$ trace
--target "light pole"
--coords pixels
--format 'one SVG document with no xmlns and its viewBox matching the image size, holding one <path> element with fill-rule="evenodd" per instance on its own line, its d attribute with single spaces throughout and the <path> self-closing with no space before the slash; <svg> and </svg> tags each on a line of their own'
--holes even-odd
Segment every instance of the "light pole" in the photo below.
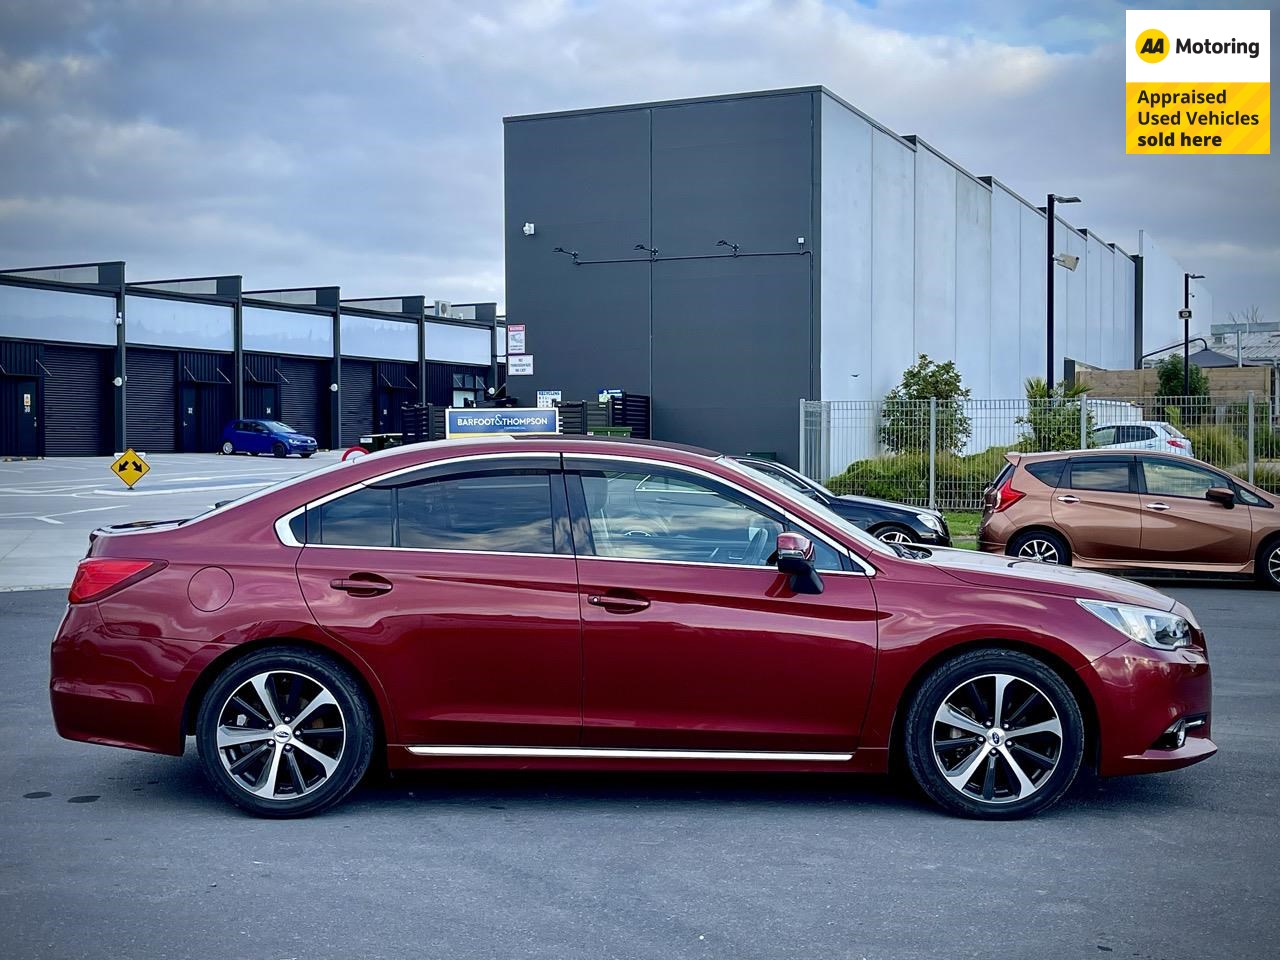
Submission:
<svg viewBox="0 0 1280 960">
<path fill-rule="evenodd" d="M 1204 275 L 1193 274 L 1184 272 L 1184 360 L 1183 397 L 1190 396 L 1189 371 L 1189 339 L 1190 307 L 1189 303 L 1190 297 L 1190 281 L 1194 279 L 1205 279 Z"/>
<path fill-rule="evenodd" d="M 1047 215 L 1047 325 L 1046 383 L 1049 390 L 1053 389 L 1055 368 L 1054 357 L 1054 269 L 1058 259 L 1055 249 L 1054 237 L 1055 215 L 1055 203 L 1079 203 L 1081 198 L 1075 196 L 1065 197 L 1049 193 L 1047 197 L 1046 211 Z"/>
</svg>

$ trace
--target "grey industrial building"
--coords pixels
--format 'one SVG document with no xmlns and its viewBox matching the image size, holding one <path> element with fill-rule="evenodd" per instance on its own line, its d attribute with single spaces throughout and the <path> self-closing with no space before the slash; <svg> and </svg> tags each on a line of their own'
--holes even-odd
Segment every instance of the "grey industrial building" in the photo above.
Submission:
<svg viewBox="0 0 1280 960">
<path fill-rule="evenodd" d="M 343 447 L 369 432 L 399 432 L 404 403 L 457 404 L 480 399 L 496 381 L 495 343 L 496 304 L 450 304 L 415 296 L 346 300 L 336 286 L 279 290 L 243 290 L 240 276 L 142 282 L 127 281 L 123 261 L 0 271 L 0 456 L 106 455 L 130 446 L 145 452 L 204 452 L 218 450 L 224 424 L 240 417 L 278 419 L 316 437 L 320 447 Z"/>
<path fill-rule="evenodd" d="M 510 378 L 509 392 L 529 400 L 541 389 L 579 400 L 607 387 L 652 396 L 653 435 L 738 452 L 773 453 L 796 462 L 800 399 L 863 400 L 882 398 L 918 353 L 955 361 L 976 398 L 1021 397 L 1023 380 L 1046 370 L 1046 214 L 993 177 L 975 177 L 919 137 L 901 137 L 821 86 L 506 118 L 504 129 L 507 320 L 524 325 L 534 373 Z M 1076 270 L 1056 269 L 1053 366 L 1061 377 L 1068 359 L 1106 368 L 1133 368 L 1144 352 L 1181 337 L 1182 269 L 1144 234 L 1137 255 L 1057 217 L 1055 249 L 1079 260 Z M 1209 292 L 1196 284 L 1197 313 L 1212 315 Z"/>
</svg>

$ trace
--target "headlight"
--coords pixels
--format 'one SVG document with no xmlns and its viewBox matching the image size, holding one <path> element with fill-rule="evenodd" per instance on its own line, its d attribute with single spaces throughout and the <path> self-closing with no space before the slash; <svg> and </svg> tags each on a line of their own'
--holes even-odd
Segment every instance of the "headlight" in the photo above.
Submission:
<svg viewBox="0 0 1280 960">
<path fill-rule="evenodd" d="M 933 514 L 920 513 L 916 515 L 917 519 L 928 528 L 940 534 L 943 532 L 943 528 L 942 523 L 939 517 Z"/>
<path fill-rule="evenodd" d="M 1150 647 L 1165 650 L 1172 650 L 1191 645 L 1191 627 L 1186 619 L 1171 612 L 1131 605 L 1077 599 L 1081 606 L 1131 639 Z"/>
</svg>

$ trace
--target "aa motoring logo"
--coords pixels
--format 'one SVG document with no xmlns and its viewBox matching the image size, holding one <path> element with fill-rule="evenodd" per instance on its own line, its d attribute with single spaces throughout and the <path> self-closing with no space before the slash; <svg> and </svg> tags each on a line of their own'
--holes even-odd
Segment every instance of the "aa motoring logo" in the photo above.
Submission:
<svg viewBox="0 0 1280 960">
<path fill-rule="evenodd" d="M 1168 55 L 1170 43 L 1168 36 L 1158 29 L 1149 29 L 1140 34 L 1136 41 L 1135 48 L 1138 56 L 1147 63 L 1156 63 L 1161 61 Z"/>
<path fill-rule="evenodd" d="M 1164 60 L 1170 52 L 1195 55 L 1219 55 L 1246 56 L 1251 59 L 1258 59 L 1262 45 L 1257 41 L 1246 42 L 1234 38 L 1222 41 L 1181 37 L 1173 41 L 1160 29 L 1147 29 L 1140 34 L 1135 43 L 1135 50 L 1138 57 L 1146 63 L 1153 64 Z"/>
</svg>

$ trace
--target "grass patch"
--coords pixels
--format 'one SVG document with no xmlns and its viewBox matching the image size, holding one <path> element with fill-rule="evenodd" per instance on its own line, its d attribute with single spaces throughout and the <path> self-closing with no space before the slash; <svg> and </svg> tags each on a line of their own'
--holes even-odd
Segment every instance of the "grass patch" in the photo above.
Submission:
<svg viewBox="0 0 1280 960">
<path fill-rule="evenodd" d="M 960 548 L 977 549 L 977 532 L 981 517 L 981 513 L 977 511 L 943 511 L 952 537 L 953 546 Z"/>
</svg>

